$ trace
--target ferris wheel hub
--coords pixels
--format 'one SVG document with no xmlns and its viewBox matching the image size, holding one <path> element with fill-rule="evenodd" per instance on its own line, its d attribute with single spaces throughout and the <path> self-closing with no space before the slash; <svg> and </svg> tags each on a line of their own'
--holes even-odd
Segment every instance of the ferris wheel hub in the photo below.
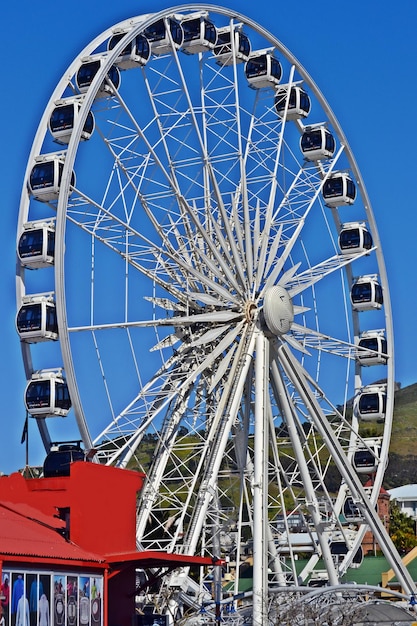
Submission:
<svg viewBox="0 0 417 626">
<path fill-rule="evenodd" d="M 248 323 L 252 321 L 253 321 L 257 307 L 256 303 L 253 301 L 247 301 L 245 305 L 245 318 Z"/>
<path fill-rule="evenodd" d="M 264 299 L 263 313 L 266 324 L 270 332 L 280 336 L 289 332 L 294 318 L 294 311 L 292 301 L 287 291 L 281 285 L 276 285 L 266 291 Z"/>
</svg>

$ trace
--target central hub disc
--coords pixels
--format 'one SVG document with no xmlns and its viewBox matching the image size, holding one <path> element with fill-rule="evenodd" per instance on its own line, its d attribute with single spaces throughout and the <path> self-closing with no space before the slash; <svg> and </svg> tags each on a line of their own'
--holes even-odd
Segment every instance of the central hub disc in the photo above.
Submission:
<svg viewBox="0 0 417 626">
<path fill-rule="evenodd" d="M 265 293 L 263 309 L 264 318 L 267 326 L 271 333 L 275 335 L 284 335 L 290 330 L 294 317 L 294 313 L 292 301 L 287 292 L 283 287 L 276 285 L 271 288 Z"/>
</svg>

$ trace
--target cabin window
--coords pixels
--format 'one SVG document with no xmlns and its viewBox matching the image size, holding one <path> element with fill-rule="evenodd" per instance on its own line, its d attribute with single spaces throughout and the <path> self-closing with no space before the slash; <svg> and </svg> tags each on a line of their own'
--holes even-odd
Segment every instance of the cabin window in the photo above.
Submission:
<svg viewBox="0 0 417 626">
<path fill-rule="evenodd" d="M 325 135 L 325 147 L 327 151 L 332 152 L 334 151 L 335 147 L 335 142 L 334 138 L 331 134 L 326 132 Z"/>
<path fill-rule="evenodd" d="M 66 384 L 60 382 L 56 382 L 55 387 L 55 405 L 60 408 L 69 409 L 71 405 L 68 388 Z"/>
<path fill-rule="evenodd" d="M 372 298 L 372 285 L 369 281 L 365 283 L 355 284 L 352 289 L 352 300 L 354 303 L 361 302 L 371 302 Z"/>
<path fill-rule="evenodd" d="M 26 396 L 28 407 L 29 408 L 46 407 L 50 405 L 50 380 L 46 381 L 41 381 L 36 383 L 32 382 L 27 389 Z"/>
<path fill-rule="evenodd" d="M 200 38 L 200 19 L 194 19 L 192 20 L 188 20 L 182 23 L 182 26 L 184 34 L 184 41 L 188 42 Z"/>
<path fill-rule="evenodd" d="M 302 151 L 308 151 L 312 150 L 321 149 L 322 145 L 322 135 L 321 130 L 314 130 L 303 134 L 301 141 L 301 145 Z"/>
<path fill-rule="evenodd" d="M 42 254 L 43 250 L 43 232 L 41 229 L 39 230 L 28 231 L 22 234 L 19 241 L 19 254 L 22 259 L 29 256 L 38 255 Z"/>
<path fill-rule="evenodd" d="M 242 55 L 248 56 L 250 53 L 250 44 L 249 40 L 246 35 L 240 33 L 239 36 L 239 47 L 238 49 L 239 53 L 244 54 Z"/>
<path fill-rule="evenodd" d="M 46 329 L 47 331 L 57 333 L 58 331 L 56 314 L 56 310 L 54 306 L 47 306 L 46 309 Z"/>
<path fill-rule="evenodd" d="M 336 197 L 343 195 L 343 178 L 339 176 L 339 177 L 330 178 L 324 183 L 323 190 L 323 194 L 325 198 Z"/>
<path fill-rule="evenodd" d="M 50 123 L 51 131 L 54 132 L 73 128 L 74 122 L 74 106 L 71 104 L 63 106 L 57 107 L 53 112 L 51 116 Z"/>
<path fill-rule="evenodd" d="M 22 332 L 34 330 L 41 330 L 42 318 L 41 303 L 36 303 L 38 304 L 34 304 L 22 307 L 19 312 L 17 318 L 17 326 L 19 331 Z"/>
<path fill-rule="evenodd" d="M 267 60 L 266 56 L 261 56 L 257 58 L 249 60 L 246 67 L 246 74 L 248 78 L 265 75 L 267 71 Z"/>
<path fill-rule="evenodd" d="M 356 229 L 351 229 L 344 231 L 340 235 L 340 244 L 342 249 L 354 248 L 358 248 L 360 245 L 360 232 L 358 228 L 354 228 Z"/>
<path fill-rule="evenodd" d="M 215 27 L 211 22 L 207 21 L 204 22 L 205 39 L 211 43 L 215 44 L 217 37 L 216 29 Z"/>
<path fill-rule="evenodd" d="M 30 186 L 32 190 L 41 189 L 54 184 L 54 161 L 49 161 L 44 163 L 35 165 L 31 172 L 30 179 Z"/>
</svg>

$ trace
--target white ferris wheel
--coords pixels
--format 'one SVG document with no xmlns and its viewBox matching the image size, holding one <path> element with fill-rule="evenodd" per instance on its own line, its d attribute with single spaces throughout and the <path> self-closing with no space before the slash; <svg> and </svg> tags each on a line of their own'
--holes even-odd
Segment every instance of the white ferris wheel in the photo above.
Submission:
<svg viewBox="0 0 417 626">
<path fill-rule="evenodd" d="M 228 583 L 219 582 L 223 595 L 240 593 L 245 565 L 252 567 L 254 620 L 265 614 L 273 588 L 305 585 L 319 574 L 331 586 L 342 582 L 347 569 L 361 562 L 361 541 L 368 524 L 408 593 L 415 590 L 374 509 L 387 461 L 393 409 L 393 336 L 388 285 L 378 233 L 365 185 L 343 132 L 327 102 L 304 68 L 276 37 L 250 19 L 224 8 L 205 5 L 182 5 L 158 13 L 138 16 L 111 27 L 91 42 L 69 66 L 53 92 L 40 123 L 30 152 L 21 199 L 18 230 L 17 324 L 28 383 L 25 398 L 28 413 L 36 420 L 47 453 L 55 442 L 80 440 L 97 462 L 139 468 L 147 477 L 138 505 L 137 536 L 139 548 L 219 556 L 226 560 Z M 208 592 L 203 573 L 198 584 Z"/>
</svg>

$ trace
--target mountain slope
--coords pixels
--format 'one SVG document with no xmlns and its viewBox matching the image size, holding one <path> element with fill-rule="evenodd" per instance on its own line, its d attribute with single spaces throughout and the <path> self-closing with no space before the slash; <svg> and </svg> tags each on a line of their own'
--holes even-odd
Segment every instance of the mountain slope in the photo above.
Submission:
<svg viewBox="0 0 417 626">
<path fill-rule="evenodd" d="M 388 489 L 405 484 L 417 482 L 417 382 L 402 389 L 397 390 L 395 394 L 395 400 L 393 426 L 390 446 L 389 463 L 385 474 L 384 483 L 384 487 Z"/>
</svg>

